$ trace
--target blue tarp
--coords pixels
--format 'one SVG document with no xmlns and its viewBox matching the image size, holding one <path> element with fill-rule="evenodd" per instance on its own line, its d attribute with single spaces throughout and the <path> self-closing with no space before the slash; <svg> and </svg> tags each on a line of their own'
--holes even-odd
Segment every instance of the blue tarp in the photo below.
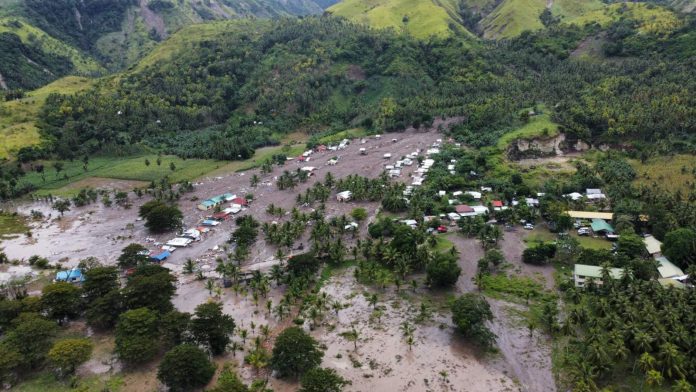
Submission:
<svg viewBox="0 0 696 392">
<path fill-rule="evenodd" d="M 59 271 L 55 276 L 55 281 L 60 282 L 80 282 L 84 281 L 84 277 L 80 269 L 72 269 L 65 271 Z"/>
<path fill-rule="evenodd" d="M 151 256 L 151 259 L 161 262 L 168 258 L 171 254 L 169 251 L 163 251 L 163 252 L 157 255 Z"/>
</svg>

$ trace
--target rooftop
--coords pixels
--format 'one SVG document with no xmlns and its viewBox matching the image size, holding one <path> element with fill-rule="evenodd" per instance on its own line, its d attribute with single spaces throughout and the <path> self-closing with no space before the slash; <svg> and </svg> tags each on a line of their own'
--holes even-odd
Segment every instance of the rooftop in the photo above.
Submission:
<svg viewBox="0 0 696 392">
<path fill-rule="evenodd" d="M 572 218 L 581 219 L 596 219 L 613 220 L 613 213 L 609 212 L 604 212 L 582 211 L 574 211 L 570 210 L 572 211 L 567 211 L 568 215 Z"/>
<path fill-rule="evenodd" d="M 457 205 L 455 208 L 456 212 L 459 213 L 468 213 L 476 211 L 471 207 L 467 205 Z"/>
<path fill-rule="evenodd" d="M 591 227 L 594 232 L 596 232 L 605 231 L 610 233 L 614 233 L 614 231 L 613 227 L 604 220 L 595 218 L 596 219 L 592 219 Z"/>
<path fill-rule="evenodd" d="M 583 276 L 583 277 L 602 278 L 602 266 L 596 266 L 579 264 L 575 264 L 574 269 L 574 275 Z M 620 279 L 623 275 L 624 271 L 620 268 L 609 268 L 609 272 L 610 276 L 614 279 Z"/>
<path fill-rule="evenodd" d="M 649 236 L 644 237 L 644 240 L 645 246 L 649 254 L 653 255 L 661 252 L 661 247 L 662 243 L 654 237 L 651 235 L 647 235 Z"/>
<path fill-rule="evenodd" d="M 658 267 L 658 271 L 661 278 L 670 278 L 678 276 L 683 276 L 684 272 L 678 267 L 672 263 L 665 257 L 659 257 L 655 259 L 659 263 Z"/>
</svg>

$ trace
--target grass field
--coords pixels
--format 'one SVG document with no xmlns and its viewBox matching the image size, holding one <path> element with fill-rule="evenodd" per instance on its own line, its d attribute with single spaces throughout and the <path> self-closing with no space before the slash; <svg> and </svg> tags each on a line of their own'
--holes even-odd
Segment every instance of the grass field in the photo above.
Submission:
<svg viewBox="0 0 696 392">
<path fill-rule="evenodd" d="M 502 150 L 506 149 L 509 144 L 518 139 L 530 139 L 542 137 L 555 137 L 559 134 L 558 125 L 551 120 L 548 112 L 543 108 L 541 108 L 541 114 L 531 117 L 528 123 L 514 131 L 505 134 L 497 141 L 497 147 Z"/>
<path fill-rule="evenodd" d="M 484 38 L 493 39 L 498 39 L 511 38 L 519 35 L 524 31 L 528 30 L 533 31 L 542 29 L 544 27 L 539 18 L 546 5 L 546 0 L 503 0 L 493 11 L 483 19 L 480 23 L 484 30 Z"/>
<path fill-rule="evenodd" d="M 320 138 L 317 142 L 322 144 L 337 143 L 344 139 L 352 139 L 359 138 L 363 137 L 367 135 L 367 131 L 362 128 L 353 128 L 329 135 Z"/>
<path fill-rule="evenodd" d="M 17 215 L 9 214 L 0 212 L 0 240 L 7 237 L 10 237 L 25 233 L 29 230 L 28 229 L 26 222 L 21 216 Z"/>
<path fill-rule="evenodd" d="M 39 189 L 36 193 L 40 195 L 51 194 L 61 196 L 71 195 L 79 191 L 71 184 L 91 178 L 103 178 L 119 180 L 148 181 L 156 181 L 166 176 L 173 182 L 193 179 L 201 176 L 227 164 L 226 162 L 210 160 L 190 159 L 185 160 L 172 156 L 163 156 L 161 165 L 156 165 L 157 155 L 147 155 L 143 156 L 124 158 L 99 157 L 91 158 L 86 172 L 81 161 L 63 162 L 64 168 L 57 174 L 52 162 L 42 162 L 45 166 L 44 181 L 39 173 L 33 172 L 27 174 L 22 181 L 33 184 Z M 174 172 L 170 168 L 171 162 L 176 166 Z M 145 166 L 145 159 L 150 160 L 150 166 Z M 68 178 L 64 179 L 66 173 Z"/>
<path fill-rule="evenodd" d="M 52 93 L 59 93 L 69 95 L 87 88 L 91 85 L 91 79 L 82 77 L 70 76 L 59 79 L 35 91 L 29 92 L 24 99 L 0 103 L 0 159 L 8 157 L 20 148 L 40 143 L 40 136 L 35 124 L 36 117 L 47 96 Z"/>
<path fill-rule="evenodd" d="M 611 249 L 611 245 L 612 243 L 602 238 L 597 238 L 586 236 L 578 236 L 575 230 L 570 230 L 569 235 L 576 239 L 583 248 L 599 250 L 602 249 Z M 537 227 L 533 230 L 522 240 L 530 247 L 540 243 L 554 241 L 557 239 L 557 235 L 545 228 Z"/>
<path fill-rule="evenodd" d="M 437 245 L 434 247 L 433 251 L 438 252 L 445 252 L 450 250 L 455 245 L 447 238 L 450 234 L 437 234 L 436 237 L 437 241 Z"/>
<path fill-rule="evenodd" d="M 253 157 L 247 160 L 241 161 L 236 161 L 224 164 L 218 168 L 210 172 L 205 174 L 205 176 L 215 176 L 235 172 L 239 172 L 249 170 L 258 167 L 274 155 L 279 154 L 284 154 L 289 157 L 299 156 L 306 148 L 305 144 L 298 144 L 290 146 L 274 146 L 257 149 Z"/>
<path fill-rule="evenodd" d="M 696 181 L 696 158 L 692 155 L 676 155 L 674 156 L 653 158 L 644 164 L 637 160 L 630 160 L 630 163 L 638 175 L 633 184 L 651 186 L 655 185 L 660 188 L 672 191 L 677 190 L 684 192 L 691 188 Z"/>
<path fill-rule="evenodd" d="M 453 16 L 456 9 L 456 4 L 450 0 L 436 2 L 429 0 L 344 0 L 330 7 L 328 11 L 334 15 L 341 16 L 356 22 L 368 25 L 375 28 L 392 28 L 399 32 L 406 32 L 417 38 L 426 38 L 432 36 L 450 36 L 453 32 L 449 26 L 453 26 L 462 32 L 467 32 Z"/>
</svg>

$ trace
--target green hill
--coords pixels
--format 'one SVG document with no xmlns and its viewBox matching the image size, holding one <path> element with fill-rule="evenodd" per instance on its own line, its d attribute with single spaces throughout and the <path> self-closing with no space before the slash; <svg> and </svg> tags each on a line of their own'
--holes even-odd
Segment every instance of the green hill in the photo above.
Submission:
<svg viewBox="0 0 696 392">
<path fill-rule="evenodd" d="M 668 9 L 662 7 L 644 3 L 618 3 L 605 6 L 566 20 L 569 23 L 581 25 L 595 22 L 605 27 L 614 22 L 621 20 L 631 20 L 637 22 L 637 30 L 642 33 L 667 34 L 682 26 L 684 22 L 673 12 Z"/>
<path fill-rule="evenodd" d="M 164 39 L 185 26 L 214 20 L 251 17 L 269 18 L 287 16 L 317 14 L 322 12 L 321 6 L 310 0 L 80 0 L 0 0 L 0 34 L 9 33 L 0 37 L 0 89 L 15 88 L 34 89 L 67 74 L 84 75 L 104 74 L 105 70 L 116 71 L 129 67 L 148 54 Z"/>
<path fill-rule="evenodd" d="M 22 99 L 0 102 L 0 160 L 7 158 L 15 154 L 20 148 L 39 144 L 41 140 L 36 123 L 39 112 L 49 94 L 56 93 L 69 95 L 85 89 L 91 85 L 91 79 L 80 77 L 69 76 L 57 80 L 39 89 L 28 93 Z"/>
<path fill-rule="evenodd" d="M 446 36 L 468 31 L 476 33 L 487 39 L 508 39 L 518 36 L 525 31 L 538 31 L 546 28 L 541 19 L 541 13 L 548 9 L 555 21 L 579 24 L 596 21 L 604 25 L 621 17 L 617 10 L 625 8 L 630 9 L 630 17 L 645 20 L 645 25 L 661 26 L 671 23 L 668 19 L 676 19 L 664 5 L 683 11 L 692 11 L 696 8 L 694 0 L 668 0 L 645 3 L 620 3 L 608 4 L 598 0 L 463 0 L 458 2 L 451 0 L 344 0 L 328 8 L 328 12 L 376 28 L 392 28 L 399 32 L 406 32 L 418 38 L 426 38 L 432 36 Z"/>
<path fill-rule="evenodd" d="M 65 75 L 72 74 L 90 76 L 102 73 L 104 69 L 98 62 L 78 49 L 50 36 L 40 29 L 16 18 L 0 18 L 0 83 L 0 89 L 15 89 L 20 88 L 31 89 L 39 87 Z"/>
<path fill-rule="evenodd" d="M 468 34 L 458 13 L 458 4 L 452 0 L 345 0 L 332 6 L 327 10 L 332 14 L 339 16 L 380 29 L 391 28 L 399 32 L 406 32 L 417 38 L 426 38 L 430 36 L 448 36 L 454 33 Z"/>
<path fill-rule="evenodd" d="M 526 30 L 534 31 L 542 29 L 544 27 L 539 17 L 543 10 L 545 9 L 547 0 L 503 0 L 491 13 L 484 17 L 480 23 L 485 38 L 494 39 L 509 38 L 517 36 Z"/>
</svg>

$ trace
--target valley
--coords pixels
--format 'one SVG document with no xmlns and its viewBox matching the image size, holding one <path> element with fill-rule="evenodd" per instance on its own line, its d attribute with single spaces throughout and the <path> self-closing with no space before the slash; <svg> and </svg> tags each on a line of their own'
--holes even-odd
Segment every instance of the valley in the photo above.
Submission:
<svg viewBox="0 0 696 392">
<path fill-rule="evenodd" d="M 388 391 L 555 392 L 693 392 L 696 385 L 695 321 L 696 289 L 696 23 L 693 0 L 600 1 L 547 0 L 0 0 L 0 384 L 11 391 L 332 392 Z"/>
</svg>

